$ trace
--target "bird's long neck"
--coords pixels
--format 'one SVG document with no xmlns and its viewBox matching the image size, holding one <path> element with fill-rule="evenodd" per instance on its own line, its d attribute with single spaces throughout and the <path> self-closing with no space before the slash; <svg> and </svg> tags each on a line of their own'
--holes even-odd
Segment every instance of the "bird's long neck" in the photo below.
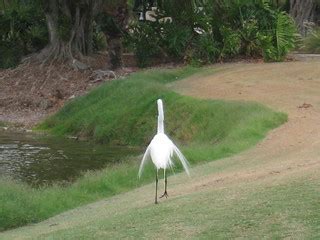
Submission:
<svg viewBox="0 0 320 240">
<path fill-rule="evenodd" d="M 157 133 L 164 133 L 164 118 L 163 105 L 162 100 L 159 99 L 157 102 L 158 104 L 158 124 Z"/>
</svg>

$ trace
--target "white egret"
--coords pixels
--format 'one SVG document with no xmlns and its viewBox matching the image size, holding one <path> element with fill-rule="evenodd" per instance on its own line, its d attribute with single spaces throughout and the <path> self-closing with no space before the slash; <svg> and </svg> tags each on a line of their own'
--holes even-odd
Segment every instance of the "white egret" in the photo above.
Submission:
<svg viewBox="0 0 320 240">
<path fill-rule="evenodd" d="M 164 132 L 164 122 L 163 103 L 161 99 L 157 99 L 158 111 L 158 122 L 157 133 L 152 140 L 147 148 L 140 165 L 139 172 L 139 177 L 141 176 L 143 168 L 146 162 L 151 159 L 154 164 L 156 168 L 156 187 L 155 200 L 155 204 L 157 204 L 158 177 L 158 173 L 159 169 L 164 169 L 164 184 L 165 190 L 163 194 L 160 198 L 164 197 L 168 198 L 167 187 L 167 182 L 166 169 L 170 167 L 171 169 L 173 166 L 173 159 L 175 155 L 180 161 L 185 171 L 189 176 L 188 162 L 181 152 L 177 147 L 169 138 Z"/>
</svg>

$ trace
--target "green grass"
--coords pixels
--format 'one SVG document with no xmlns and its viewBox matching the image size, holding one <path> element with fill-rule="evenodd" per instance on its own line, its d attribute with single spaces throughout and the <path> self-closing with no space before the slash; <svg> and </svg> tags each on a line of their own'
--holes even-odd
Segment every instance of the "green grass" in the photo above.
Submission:
<svg viewBox="0 0 320 240">
<path fill-rule="evenodd" d="M 199 71 L 199 69 L 189 67 L 173 70 L 151 70 L 134 74 L 125 79 L 107 83 L 86 95 L 67 104 L 63 109 L 43 123 L 38 128 L 59 135 L 80 135 L 101 143 L 146 146 L 155 132 L 156 126 L 156 99 L 160 98 L 164 99 L 165 113 L 165 130 L 180 146 L 192 165 L 229 156 L 246 149 L 255 144 L 264 137 L 267 132 L 285 122 L 287 118 L 285 114 L 275 112 L 257 103 L 198 100 L 180 95 L 169 90 L 165 84 L 183 78 Z M 39 189 L 32 189 L 25 185 L 7 180 L 0 180 L 0 230 L 21 226 L 30 223 L 37 222 L 72 208 L 129 190 L 151 181 L 153 177 L 152 165 L 147 166 L 141 181 L 137 179 L 138 159 L 134 158 L 94 173 L 89 173 L 68 187 L 55 186 Z"/>
<path fill-rule="evenodd" d="M 129 208 L 122 211 L 118 214 L 104 216 L 85 224 L 72 225 L 68 228 L 39 235 L 35 232 L 33 233 L 41 239 L 87 239 L 91 238 L 98 239 L 320 239 L 320 214 L 319 210 L 320 204 L 318 200 L 319 193 L 319 182 L 304 178 L 300 178 L 287 182 L 279 181 L 275 184 L 263 184 L 259 186 L 255 183 L 238 184 L 234 187 L 215 189 L 206 192 L 194 193 L 167 201 L 159 206 L 150 205 L 142 208 Z M 113 203 L 109 208 L 114 208 Z"/>
<path fill-rule="evenodd" d="M 4 233 L 1 239 L 151 239 L 320 239 L 320 214 L 318 210 L 320 206 L 319 198 L 320 180 L 315 170 L 312 176 L 309 172 L 302 174 L 290 174 L 284 177 L 270 176 L 249 181 L 240 181 L 230 184 L 219 184 L 205 187 L 203 191 L 187 192 L 167 199 L 155 206 L 149 198 L 152 194 L 153 186 L 147 186 L 137 191 L 132 191 L 114 198 L 109 201 L 98 202 L 75 211 L 61 215 L 35 226 L 15 230 L 11 232 Z M 213 172 L 228 171 L 228 165 L 234 163 L 228 159 L 221 169 L 216 171 L 216 164 L 207 164 L 196 169 L 196 173 L 200 175 L 205 174 L 208 168 Z M 170 178 L 171 190 L 180 186 L 185 187 L 183 175 L 178 175 L 174 180 Z"/>
<path fill-rule="evenodd" d="M 95 172 L 88 172 L 69 187 L 55 186 L 45 187 L 36 189 L 24 184 L 5 179 L 0 179 L 0 230 L 21 226 L 30 223 L 35 223 L 72 208 L 110 196 L 135 188 L 145 183 L 151 176 L 138 181 L 136 168 L 132 168 L 134 165 L 128 162 L 124 162 L 115 166 L 111 166 L 103 170 Z"/>
</svg>

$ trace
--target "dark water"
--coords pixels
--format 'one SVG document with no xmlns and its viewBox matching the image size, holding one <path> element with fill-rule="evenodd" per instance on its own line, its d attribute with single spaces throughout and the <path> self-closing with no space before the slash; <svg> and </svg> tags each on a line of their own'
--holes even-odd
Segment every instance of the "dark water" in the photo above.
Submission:
<svg viewBox="0 0 320 240">
<path fill-rule="evenodd" d="M 7 131 L 0 131 L 0 176 L 7 176 L 27 183 L 33 185 L 51 184 L 57 182 L 61 183 L 73 181 L 80 176 L 82 172 L 89 170 L 94 170 L 102 168 L 108 164 L 116 162 L 130 156 L 139 154 L 141 150 L 125 147 L 116 147 L 97 145 L 91 143 L 75 141 L 70 139 L 50 137 L 46 137 L 28 133 L 19 133 Z"/>
</svg>

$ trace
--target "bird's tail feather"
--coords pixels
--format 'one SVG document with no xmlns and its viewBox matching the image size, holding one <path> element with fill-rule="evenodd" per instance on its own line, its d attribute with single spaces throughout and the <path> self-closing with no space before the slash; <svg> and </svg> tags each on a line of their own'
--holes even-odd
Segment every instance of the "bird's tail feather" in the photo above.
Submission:
<svg viewBox="0 0 320 240">
<path fill-rule="evenodd" d="M 149 158 L 150 160 L 150 146 L 148 146 L 145 153 L 144 154 L 144 155 L 139 168 L 139 172 L 138 174 L 139 178 L 141 177 L 143 169 L 145 165 L 148 160 Z"/>
<path fill-rule="evenodd" d="M 189 164 L 187 160 L 181 152 L 177 147 L 177 146 L 174 145 L 173 148 L 174 153 L 176 154 L 182 165 L 185 171 L 188 175 L 190 175 L 189 170 Z"/>
</svg>

